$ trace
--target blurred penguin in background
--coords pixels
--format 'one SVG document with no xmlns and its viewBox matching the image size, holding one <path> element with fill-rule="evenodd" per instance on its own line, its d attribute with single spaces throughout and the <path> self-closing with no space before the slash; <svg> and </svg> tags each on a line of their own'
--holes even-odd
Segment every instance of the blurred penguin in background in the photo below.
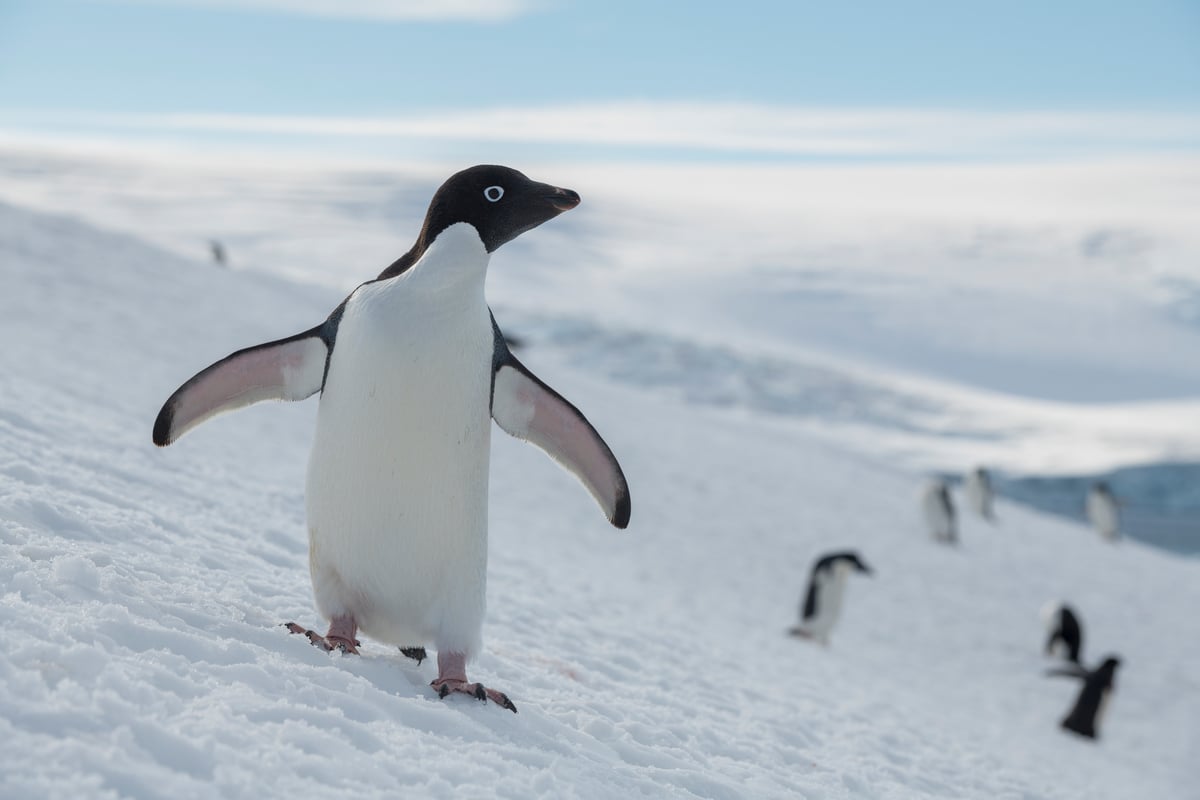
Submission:
<svg viewBox="0 0 1200 800">
<path fill-rule="evenodd" d="M 1071 607 L 1064 603 L 1052 601 L 1043 608 L 1042 614 L 1048 633 L 1048 637 L 1045 647 L 1045 654 L 1057 656 L 1078 664 L 1080 663 L 1082 644 L 1082 628 L 1080 620 Z"/>
<path fill-rule="evenodd" d="M 968 504 L 979 516 L 990 522 L 995 520 L 993 508 L 994 493 L 990 473 L 984 467 L 977 467 L 966 474 L 964 481 L 964 491 Z"/>
<path fill-rule="evenodd" d="M 1102 481 L 1094 483 L 1088 493 L 1085 504 L 1086 515 L 1091 524 L 1101 535 L 1106 541 L 1117 541 L 1120 537 L 1120 513 L 1118 501 L 1107 484 Z"/>
<path fill-rule="evenodd" d="M 228 262 L 227 253 L 224 246 L 220 241 L 214 239 L 209 241 L 211 255 L 215 264 L 221 267 L 228 267 Z"/>
<path fill-rule="evenodd" d="M 829 635 L 840 614 L 847 575 L 854 571 L 871 576 L 871 571 L 854 551 L 842 551 L 826 554 L 813 564 L 805 597 L 800 610 L 800 622 L 788 632 L 794 637 L 812 639 L 827 646 L 829 641 Z"/>
<path fill-rule="evenodd" d="M 1068 714 L 1061 722 L 1061 727 L 1083 737 L 1093 739 L 1098 738 L 1098 732 L 1115 684 L 1115 672 L 1120 663 L 1119 657 L 1109 656 L 1093 671 L 1078 665 L 1052 670 L 1046 674 L 1053 676 L 1063 676 L 1079 678 L 1083 681 L 1083 686 L 1074 706 Z"/>
<path fill-rule="evenodd" d="M 956 516 L 948 485 L 943 479 L 933 479 L 926 487 L 922 496 L 922 509 L 929 533 L 935 541 L 947 544 L 955 544 L 957 540 Z"/>
</svg>

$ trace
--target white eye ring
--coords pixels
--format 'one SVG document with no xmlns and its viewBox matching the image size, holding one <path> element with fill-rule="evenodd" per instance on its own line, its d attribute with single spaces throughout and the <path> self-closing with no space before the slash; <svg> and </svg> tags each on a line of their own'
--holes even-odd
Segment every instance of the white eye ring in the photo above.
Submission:
<svg viewBox="0 0 1200 800">
<path fill-rule="evenodd" d="M 485 188 L 483 193 L 486 199 L 490 202 L 498 202 L 503 197 L 504 191 L 503 187 L 496 185 Z"/>
</svg>

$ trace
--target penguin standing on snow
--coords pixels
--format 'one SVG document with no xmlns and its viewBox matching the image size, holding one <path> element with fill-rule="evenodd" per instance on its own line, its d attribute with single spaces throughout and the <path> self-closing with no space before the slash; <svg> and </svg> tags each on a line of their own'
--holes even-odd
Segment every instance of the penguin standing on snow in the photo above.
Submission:
<svg viewBox="0 0 1200 800">
<path fill-rule="evenodd" d="M 948 485 L 944 480 L 934 479 L 926 487 L 922 496 L 922 511 L 930 534 L 935 541 L 948 544 L 955 544 L 957 540 L 956 516 Z"/>
<path fill-rule="evenodd" d="M 290 622 L 287 627 L 325 649 L 357 653 L 359 631 L 421 660 L 427 643 L 437 648 L 438 677 L 431 684 L 441 697 L 460 692 L 517 711 L 506 695 L 467 680 L 466 663 L 480 651 L 487 568 L 488 488 L 491 420 L 512 436 L 535 443 L 582 481 L 615 527 L 626 528 L 631 508 L 627 482 L 612 452 L 584 416 L 513 356 L 485 301 L 484 286 L 489 257 L 498 247 L 579 204 L 576 192 L 533 181 L 507 166 L 476 166 L 453 175 L 435 193 L 414 246 L 376 278 L 359 286 L 321 323 L 303 333 L 236 352 L 192 377 L 167 400 L 154 424 L 153 441 L 163 447 L 213 415 L 267 399 L 300 400 L 320 392 L 317 426 L 308 468 L 306 496 L 312 581 L 317 609 L 331 624 L 324 636 Z"/>
<path fill-rule="evenodd" d="M 1043 618 L 1049 633 L 1045 648 L 1045 655 L 1056 654 L 1076 664 L 1080 663 L 1082 644 L 1082 630 L 1081 623 L 1071 607 L 1064 603 L 1052 602 L 1043 609 Z"/>
<path fill-rule="evenodd" d="M 1060 724 L 1063 728 L 1084 737 L 1095 739 L 1114 687 L 1115 672 L 1120 663 L 1119 657 L 1109 656 L 1097 669 L 1089 670 L 1079 665 L 1049 671 L 1047 675 L 1073 677 L 1083 679 L 1083 686 L 1074 706 Z"/>
<path fill-rule="evenodd" d="M 964 482 L 964 491 L 968 504 L 979 516 L 988 521 L 995 521 L 993 508 L 994 492 L 990 473 L 984 467 L 978 467 L 967 473 Z"/>
<path fill-rule="evenodd" d="M 800 610 L 800 624 L 789 630 L 790 634 L 797 637 L 813 639 L 828 646 L 829 635 L 840 614 L 847 576 L 853 571 L 871 575 L 871 571 L 852 550 L 827 554 L 818 559 L 813 565 L 803 605 Z"/>
<path fill-rule="evenodd" d="M 1088 492 L 1085 503 L 1086 514 L 1089 520 L 1105 540 L 1112 542 L 1120 539 L 1120 513 L 1118 501 L 1107 484 L 1101 481 L 1094 484 Z"/>
</svg>

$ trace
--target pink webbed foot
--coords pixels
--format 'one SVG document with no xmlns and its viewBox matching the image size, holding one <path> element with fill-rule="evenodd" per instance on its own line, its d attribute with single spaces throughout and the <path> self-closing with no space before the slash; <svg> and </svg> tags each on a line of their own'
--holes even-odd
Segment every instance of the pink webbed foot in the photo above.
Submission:
<svg viewBox="0 0 1200 800">
<path fill-rule="evenodd" d="M 516 713 L 518 709 L 504 693 L 467 680 L 465 672 L 465 655 L 456 653 L 444 653 L 439 651 L 438 655 L 439 677 L 430 683 L 442 699 L 453 693 L 463 693 L 485 702 L 489 699 L 501 707 Z"/>
<path fill-rule="evenodd" d="M 310 643 L 328 652 L 337 649 L 344 653 L 358 654 L 358 648 L 362 643 L 356 639 L 357 626 L 352 618 L 339 617 L 334 619 L 327 634 L 323 636 L 310 629 L 306 629 L 294 622 L 285 623 L 284 627 L 291 633 L 304 635 L 309 639 Z"/>
</svg>

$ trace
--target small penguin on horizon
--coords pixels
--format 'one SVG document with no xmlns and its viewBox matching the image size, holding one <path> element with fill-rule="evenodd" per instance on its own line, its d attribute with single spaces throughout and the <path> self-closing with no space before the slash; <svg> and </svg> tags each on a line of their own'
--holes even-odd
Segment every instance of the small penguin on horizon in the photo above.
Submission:
<svg viewBox="0 0 1200 800">
<path fill-rule="evenodd" d="M 1044 651 L 1047 656 L 1056 655 L 1077 664 L 1081 663 L 1082 644 L 1083 638 L 1081 622 L 1072 608 L 1065 603 L 1052 601 L 1043 608 L 1042 615 L 1048 634 Z"/>
<path fill-rule="evenodd" d="M 829 641 L 829 635 L 840 614 L 847 576 L 854 571 L 867 575 L 874 574 L 854 551 L 840 551 L 823 555 L 813 565 L 803 603 L 800 608 L 800 623 L 789 630 L 790 635 L 800 638 L 812 639 L 827 647 Z"/>
<path fill-rule="evenodd" d="M 324 321 L 301 333 L 237 351 L 194 375 L 168 398 L 153 425 L 153 443 L 164 447 L 212 416 L 264 400 L 301 400 L 320 393 L 316 429 L 308 465 L 306 503 L 311 577 L 317 611 L 331 623 L 324 636 L 292 622 L 284 626 L 323 649 L 357 653 L 359 631 L 421 662 L 427 643 L 436 647 L 438 676 L 430 684 L 440 697 L 459 692 L 517 711 L 506 694 L 467 680 L 466 664 L 481 651 L 488 558 L 488 492 L 492 422 L 511 435 L 537 445 L 584 484 L 614 527 L 626 528 L 631 512 L 628 484 L 612 451 L 582 413 L 514 357 L 487 303 L 484 289 L 491 254 L 504 244 L 580 204 L 576 192 L 537 182 L 506 166 L 483 165 L 452 174 L 435 192 L 413 247 L 376 277 L 358 286 Z"/>
<path fill-rule="evenodd" d="M 928 531 L 934 540 L 946 544 L 956 544 L 958 539 L 957 532 L 956 515 L 948 484 L 943 479 L 932 479 L 923 490 L 921 505 Z"/>
<path fill-rule="evenodd" d="M 1098 481 L 1092 485 L 1087 495 L 1085 503 L 1085 509 L 1088 520 L 1106 541 L 1114 542 L 1120 539 L 1120 513 L 1119 502 L 1106 482 Z"/>
<path fill-rule="evenodd" d="M 1083 680 L 1083 685 L 1075 704 L 1060 724 L 1062 728 L 1083 737 L 1093 739 L 1098 738 L 1099 729 L 1115 686 L 1115 673 L 1121 662 L 1117 656 L 1108 656 L 1095 670 L 1089 670 L 1079 664 L 1048 671 L 1046 675 L 1072 677 Z"/>
<path fill-rule="evenodd" d="M 994 522 L 996 518 L 994 512 L 994 491 L 991 476 L 988 470 L 982 467 L 977 467 L 967 473 L 964 480 L 964 492 L 969 506 L 981 517 L 990 522 Z"/>
<path fill-rule="evenodd" d="M 219 240 L 213 239 L 209 241 L 211 255 L 215 264 L 221 267 L 228 267 L 228 257 L 227 252 L 223 244 Z"/>
</svg>

